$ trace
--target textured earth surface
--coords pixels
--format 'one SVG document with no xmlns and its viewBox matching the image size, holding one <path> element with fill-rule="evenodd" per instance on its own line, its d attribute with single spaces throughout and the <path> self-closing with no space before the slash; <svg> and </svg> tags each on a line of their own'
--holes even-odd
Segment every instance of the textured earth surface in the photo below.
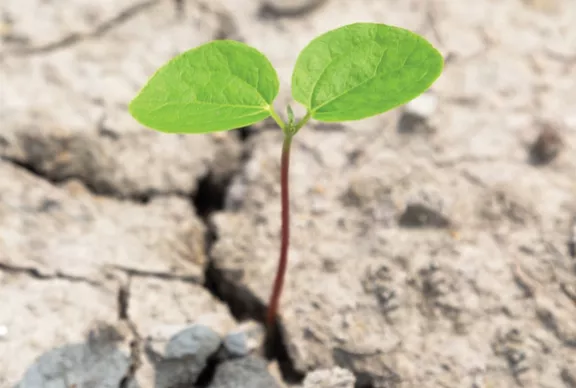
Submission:
<svg viewBox="0 0 576 388">
<path fill-rule="evenodd" d="M 576 10 L 573 0 L 484 0 L 473 2 L 438 0 L 125 0 L 85 1 L 3 0 L 0 4 L 0 306 L 0 388 L 53 386 L 169 388 L 182 384 L 201 387 L 451 387 L 503 388 L 514 387 L 576 388 L 576 261 L 567 248 L 576 228 Z M 213 39 L 238 39 L 266 53 L 282 78 L 278 111 L 290 102 L 290 74 L 299 51 L 319 33 L 356 21 L 382 22 L 412 29 L 433 42 L 446 58 L 445 72 L 426 94 L 406 106 L 368 120 L 331 125 L 310 122 L 294 139 L 291 168 L 292 246 L 279 323 L 281 339 L 263 359 L 261 321 L 274 276 L 279 245 L 279 159 L 282 136 L 269 120 L 241 131 L 197 136 L 164 135 L 141 127 L 128 115 L 127 104 L 155 69 L 176 54 Z"/>
</svg>

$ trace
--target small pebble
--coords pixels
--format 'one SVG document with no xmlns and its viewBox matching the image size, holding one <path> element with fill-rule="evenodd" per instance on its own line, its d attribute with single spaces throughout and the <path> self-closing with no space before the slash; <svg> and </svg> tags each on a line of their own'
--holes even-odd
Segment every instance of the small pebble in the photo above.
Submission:
<svg viewBox="0 0 576 388">
<path fill-rule="evenodd" d="M 165 356 L 172 358 L 183 358 L 189 356 L 193 356 L 206 359 L 214 353 L 215 353 L 220 345 L 221 340 L 218 334 L 209 327 L 197 324 L 189 327 L 171 337 L 169 342 L 166 347 Z"/>
<path fill-rule="evenodd" d="M 414 99 L 404 106 L 403 113 L 398 123 L 398 130 L 402 133 L 430 133 L 434 132 L 434 128 L 428 124 L 428 119 L 435 113 L 438 104 L 436 95 L 430 93 L 426 93 Z"/>
<path fill-rule="evenodd" d="M 223 344 L 227 352 L 230 357 L 242 357 L 248 355 L 249 351 L 247 344 L 247 335 L 242 331 L 231 333 L 225 336 Z"/>
<path fill-rule="evenodd" d="M 544 123 L 538 136 L 530 148 L 530 157 L 533 163 L 540 164 L 545 164 L 550 162 L 557 157 L 563 146 L 563 142 L 559 132 L 555 127 L 548 123 Z"/>
<path fill-rule="evenodd" d="M 263 359 L 251 356 L 249 356 L 226 361 L 218 365 L 212 381 L 209 388 L 230 388 L 234 387 L 259 388 L 280 388 L 280 386 L 273 376 L 269 372 L 267 368 L 267 362 Z"/>
<path fill-rule="evenodd" d="M 399 219 L 399 224 L 403 227 L 424 227 L 447 228 L 453 224 L 443 210 L 443 199 L 441 194 L 433 191 L 421 190 L 408 200 L 404 210 Z"/>
<path fill-rule="evenodd" d="M 262 325 L 254 321 L 247 321 L 240 324 L 232 331 L 222 338 L 222 345 L 219 351 L 218 357 L 223 360 L 245 357 L 251 354 L 261 351 L 263 348 L 266 333 Z"/>
<path fill-rule="evenodd" d="M 405 109 L 406 113 L 416 116 L 423 119 L 427 118 L 434 114 L 437 108 L 438 104 L 438 99 L 434 94 L 430 93 L 425 93 L 412 100 L 405 105 Z"/>
</svg>

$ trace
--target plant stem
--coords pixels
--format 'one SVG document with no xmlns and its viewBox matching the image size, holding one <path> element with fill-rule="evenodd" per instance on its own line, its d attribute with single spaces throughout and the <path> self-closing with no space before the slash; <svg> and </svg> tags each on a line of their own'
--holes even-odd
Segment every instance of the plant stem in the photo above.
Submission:
<svg viewBox="0 0 576 388">
<path fill-rule="evenodd" d="M 289 173 L 290 151 L 293 134 L 286 130 L 283 143 L 281 161 L 281 241 L 280 256 L 276 275 L 271 296 L 268 307 L 267 322 L 268 329 L 273 329 L 278 309 L 286 271 L 288 258 L 288 251 L 290 234 L 289 215 Z"/>
<path fill-rule="evenodd" d="M 271 106 L 270 111 L 272 117 L 281 128 L 284 134 L 281 159 L 281 241 L 280 256 L 276 275 L 271 296 L 269 301 L 266 321 L 269 331 L 273 332 L 284 282 L 288 259 L 288 253 L 290 234 L 289 184 L 290 149 L 293 136 L 308 122 L 312 115 L 310 111 L 297 123 L 293 123 L 293 114 L 290 108 L 288 112 L 290 120 L 288 124 L 284 123 Z"/>
</svg>

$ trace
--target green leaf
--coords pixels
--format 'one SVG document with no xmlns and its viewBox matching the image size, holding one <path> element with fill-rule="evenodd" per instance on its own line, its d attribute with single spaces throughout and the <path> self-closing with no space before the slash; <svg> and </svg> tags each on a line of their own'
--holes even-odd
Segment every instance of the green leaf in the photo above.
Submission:
<svg viewBox="0 0 576 388">
<path fill-rule="evenodd" d="M 405 29 L 375 23 L 356 23 L 327 32 L 311 41 L 300 54 L 297 60 L 292 78 L 292 91 L 294 99 L 307 107 L 314 119 L 327 122 L 358 120 L 379 114 L 403 104 L 423 93 L 439 76 L 443 67 L 443 59 L 440 53 L 425 39 Z"/>
<path fill-rule="evenodd" d="M 267 58 L 257 50 L 240 42 L 221 40 L 208 43 L 178 55 L 158 70 L 129 105 L 129 110 L 133 117 L 143 125 L 163 132 L 176 133 L 203 133 L 227 130 L 246 126 L 260 121 L 270 116 L 271 104 L 278 94 L 279 84 L 277 73 Z"/>
</svg>

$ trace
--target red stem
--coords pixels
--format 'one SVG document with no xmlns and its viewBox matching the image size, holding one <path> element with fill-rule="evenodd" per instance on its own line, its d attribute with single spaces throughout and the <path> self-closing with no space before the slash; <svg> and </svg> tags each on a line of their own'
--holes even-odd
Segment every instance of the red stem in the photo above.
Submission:
<svg viewBox="0 0 576 388">
<path fill-rule="evenodd" d="M 271 296 L 268 307 L 267 322 L 268 328 L 272 329 L 275 322 L 284 281 L 288 258 L 288 252 L 290 232 L 289 217 L 289 173 L 290 151 L 292 135 L 286 134 L 283 143 L 281 161 L 281 245 L 279 262 Z"/>
</svg>

